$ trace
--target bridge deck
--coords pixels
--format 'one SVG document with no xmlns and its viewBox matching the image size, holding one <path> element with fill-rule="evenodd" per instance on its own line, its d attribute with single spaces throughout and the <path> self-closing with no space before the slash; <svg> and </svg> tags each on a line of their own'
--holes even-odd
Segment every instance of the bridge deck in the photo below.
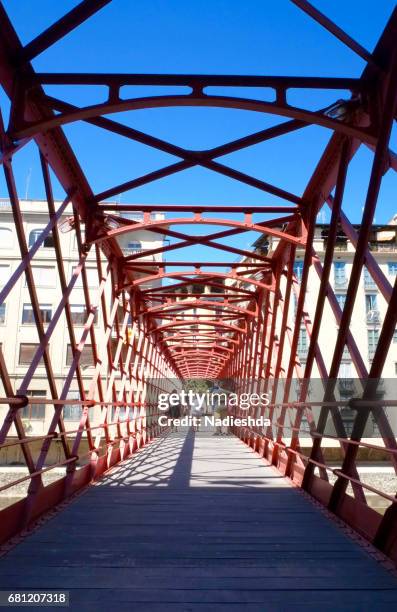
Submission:
<svg viewBox="0 0 397 612">
<path fill-rule="evenodd" d="M 173 435 L 156 440 L 79 497 L 65 509 L 24 540 L 0 561 L 0 589 L 55 589 L 70 590 L 70 609 L 81 612 L 139 610 L 199 611 L 238 610 L 250 611 L 293 610 L 349 610 L 357 612 L 393 609 L 397 603 L 397 580 L 360 546 L 325 516 L 272 468 L 267 466 L 236 438 L 216 437 L 190 432 L 186 435 Z"/>
</svg>

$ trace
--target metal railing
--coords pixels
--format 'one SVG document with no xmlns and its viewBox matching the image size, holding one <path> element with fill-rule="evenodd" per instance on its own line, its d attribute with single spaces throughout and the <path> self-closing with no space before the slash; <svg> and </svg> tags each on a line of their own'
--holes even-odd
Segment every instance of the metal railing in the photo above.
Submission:
<svg viewBox="0 0 397 612">
<path fill-rule="evenodd" d="M 367 324 L 378 324 L 381 322 L 381 318 L 380 311 L 376 309 L 372 309 L 366 313 L 366 320 Z"/>
</svg>

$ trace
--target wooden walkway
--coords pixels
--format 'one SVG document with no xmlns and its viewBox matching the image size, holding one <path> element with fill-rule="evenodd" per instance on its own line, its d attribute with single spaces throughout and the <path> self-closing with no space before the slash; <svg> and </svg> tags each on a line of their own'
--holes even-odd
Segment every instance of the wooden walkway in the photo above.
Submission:
<svg viewBox="0 0 397 612">
<path fill-rule="evenodd" d="M 216 437 L 190 432 L 184 435 L 172 435 L 156 440 L 79 497 L 65 509 L 24 540 L 0 561 L 0 589 L 58 589 L 70 591 L 70 609 L 77 612 L 172 611 L 289 611 L 389 611 L 397 608 L 397 579 L 295 489 L 272 468 L 267 466 L 236 438 Z"/>
</svg>

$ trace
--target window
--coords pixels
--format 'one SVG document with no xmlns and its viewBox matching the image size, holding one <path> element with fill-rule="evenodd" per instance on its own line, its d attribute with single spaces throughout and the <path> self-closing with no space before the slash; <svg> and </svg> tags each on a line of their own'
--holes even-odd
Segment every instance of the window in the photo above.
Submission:
<svg viewBox="0 0 397 612">
<path fill-rule="evenodd" d="M 99 283 L 98 276 L 98 272 L 96 268 L 86 268 L 87 280 L 88 286 L 91 287 L 98 287 Z M 83 287 L 82 273 L 80 273 L 76 280 L 75 287 Z M 75 268 L 73 268 L 72 275 L 74 272 Z"/>
<path fill-rule="evenodd" d="M 98 287 L 99 283 L 98 274 L 98 272 L 96 268 L 88 268 L 87 271 L 87 278 L 88 286 L 91 287 Z"/>
<path fill-rule="evenodd" d="M 377 311 L 377 294 L 375 293 L 367 293 L 365 296 L 366 313 L 368 313 L 371 311 Z"/>
<path fill-rule="evenodd" d="M 300 331 L 298 341 L 297 352 L 299 357 L 305 358 L 307 355 L 307 333 L 306 329 L 301 328 Z"/>
<path fill-rule="evenodd" d="M 122 422 L 127 420 L 127 408 L 125 407 L 119 407 L 118 418 L 117 415 L 117 407 L 112 407 L 111 410 L 110 422 L 115 422 L 119 421 Z M 130 420 L 132 420 L 132 411 L 130 411 L 130 415 L 129 416 Z"/>
<path fill-rule="evenodd" d="M 352 377 L 352 365 L 350 361 L 346 362 L 341 362 L 338 375 L 338 386 L 341 398 L 342 399 L 351 397 L 356 394 L 355 382 Z"/>
<path fill-rule="evenodd" d="M 1 304 L 0 305 L 0 324 L 5 324 L 6 310 L 6 305 L 7 304 L 3 303 Z"/>
<path fill-rule="evenodd" d="M 350 379 L 352 376 L 352 366 L 351 362 L 342 362 L 340 365 L 339 370 L 338 377 L 342 379 Z"/>
<path fill-rule="evenodd" d="M 13 247 L 14 239 L 13 233 L 11 229 L 3 227 L 0 227 L 0 248 L 3 249 L 9 249 Z"/>
<path fill-rule="evenodd" d="M 32 271 L 34 280 L 36 287 L 50 287 L 52 288 L 56 286 L 56 274 L 55 267 L 32 266 Z M 27 284 L 25 279 L 25 281 L 25 287 Z"/>
<path fill-rule="evenodd" d="M 396 276 L 397 274 L 397 261 L 393 262 L 388 262 L 388 273 L 393 276 Z"/>
<path fill-rule="evenodd" d="M 365 266 L 363 270 L 364 278 L 364 287 L 367 288 L 376 288 L 376 284 L 366 267 Z"/>
<path fill-rule="evenodd" d="M 349 349 L 347 345 L 348 344 L 345 344 L 343 349 L 342 360 L 346 361 L 350 361 L 351 357 Z"/>
<path fill-rule="evenodd" d="M 334 277 L 335 285 L 338 286 L 345 286 L 346 282 L 346 266 L 345 262 L 334 262 Z"/>
<path fill-rule="evenodd" d="M 81 354 L 79 361 L 79 365 L 82 367 L 90 367 L 95 365 L 92 349 L 91 345 L 85 345 Z M 72 348 L 70 344 L 67 345 L 66 366 L 70 366 L 73 360 Z"/>
<path fill-rule="evenodd" d="M 40 229 L 34 229 L 36 230 L 32 230 L 29 234 L 29 238 L 28 243 L 29 248 L 31 248 L 40 237 L 42 232 L 42 230 Z"/>
<path fill-rule="evenodd" d="M 35 343 L 20 343 L 19 360 L 19 365 L 30 365 L 33 359 L 35 354 L 39 347 L 39 344 Z M 44 364 L 43 358 L 41 358 L 38 366 L 43 366 Z"/>
<path fill-rule="evenodd" d="M 293 271 L 299 283 L 300 282 L 301 282 L 303 270 L 303 261 L 295 261 L 293 267 Z"/>
<path fill-rule="evenodd" d="M 347 236 L 338 235 L 336 236 L 335 245 L 335 250 L 342 251 L 346 251 L 348 245 Z M 325 240 L 324 243 L 324 249 L 326 248 L 327 240 Z"/>
<path fill-rule="evenodd" d="M 6 265 L 0 265 L 0 286 L 4 286 L 9 279 L 10 275 L 10 266 Z"/>
<path fill-rule="evenodd" d="M 41 403 L 37 404 L 29 404 L 21 409 L 21 417 L 31 420 L 44 420 L 45 416 L 45 403 Z M 46 392 L 43 390 L 26 390 L 26 395 L 33 398 L 38 397 L 46 397 Z"/>
<path fill-rule="evenodd" d="M 43 232 L 43 228 L 39 229 L 35 229 L 29 232 L 29 240 L 28 244 L 29 248 L 33 247 L 33 246 L 37 241 L 39 239 Z M 42 247 L 49 248 L 53 248 L 54 246 L 54 242 L 53 237 L 51 232 L 44 240 Z"/>
<path fill-rule="evenodd" d="M 82 408 L 80 404 L 71 404 L 69 405 L 64 405 L 63 410 L 63 416 L 64 420 L 68 420 L 79 421 L 81 417 L 82 412 Z M 75 399 L 80 400 L 80 391 L 69 391 L 67 398 L 70 399 Z"/>
<path fill-rule="evenodd" d="M 124 255 L 126 256 L 131 255 L 138 253 L 139 253 L 143 250 L 142 248 L 142 244 L 140 241 L 134 240 L 129 240 L 126 246 L 122 246 L 122 250 Z"/>
<path fill-rule="evenodd" d="M 297 309 L 298 303 L 298 297 L 294 292 L 293 294 L 293 313 L 295 318 L 296 316 Z"/>
<path fill-rule="evenodd" d="M 368 293 L 365 295 L 366 315 L 367 324 L 380 324 L 380 315 L 377 304 L 377 293 Z"/>
<path fill-rule="evenodd" d="M 35 322 L 33 308 L 31 304 L 23 304 L 22 320 L 22 324 L 34 324 Z M 51 305 L 45 304 L 40 305 L 40 310 L 43 322 L 45 324 L 50 322 L 52 317 L 52 309 Z"/>
<path fill-rule="evenodd" d="M 379 338 L 379 330 L 377 329 L 369 329 L 367 330 L 368 338 L 368 349 L 369 357 L 371 360 L 374 356 L 378 342 Z"/>
<path fill-rule="evenodd" d="M 139 241 L 129 241 L 127 245 L 127 249 L 133 251 L 141 251 L 142 249 L 142 243 Z"/>
<path fill-rule="evenodd" d="M 63 410 L 63 417 L 65 421 L 80 421 L 84 407 L 80 404 L 76 404 L 64 405 Z M 78 390 L 68 391 L 67 399 L 73 399 L 80 400 L 80 393 Z M 94 415 L 94 407 L 90 407 L 88 410 L 88 415 L 90 420 L 92 420 Z M 86 389 L 85 394 L 87 398 L 88 392 Z"/>
<path fill-rule="evenodd" d="M 356 413 L 355 411 L 348 408 L 342 408 L 341 413 L 341 415 L 346 434 L 349 438 L 352 435 L 353 429 Z M 346 393 L 344 399 L 348 397 Z"/>
<path fill-rule="evenodd" d="M 346 299 L 346 294 L 342 293 L 340 294 L 335 294 L 335 296 L 340 307 L 343 311 L 345 305 Z"/>
<path fill-rule="evenodd" d="M 84 305 L 70 305 L 70 308 L 72 320 L 74 324 L 79 325 L 84 325 L 87 318 L 86 309 Z M 97 319 L 97 315 L 95 315 L 96 317 Z"/>
</svg>

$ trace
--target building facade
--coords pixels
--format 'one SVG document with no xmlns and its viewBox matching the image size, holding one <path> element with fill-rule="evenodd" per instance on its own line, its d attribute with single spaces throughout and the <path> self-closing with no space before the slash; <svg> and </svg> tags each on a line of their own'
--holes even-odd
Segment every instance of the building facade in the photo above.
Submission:
<svg viewBox="0 0 397 612">
<path fill-rule="evenodd" d="M 350 329 L 368 372 L 375 353 L 387 307 L 386 301 L 368 270 L 364 268 L 361 276 L 350 325 Z M 373 225 L 368 247 L 377 264 L 392 286 L 395 282 L 397 274 L 397 215 L 386 225 Z M 343 231 L 339 229 L 329 281 L 339 306 L 343 310 L 355 252 L 355 248 Z M 336 398 L 342 402 L 359 396 L 362 389 L 357 371 L 349 351 L 346 345 L 340 367 L 335 392 Z M 327 372 L 331 365 L 338 328 L 337 318 L 327 299 L 324 308 L 318 343 L 322 348 L 322 355 Z M 397 333 L 395 329 L 393 339 L 378 387 L 379 394 L 385 399 L 395 399 L 397 395 Z M 320 279 L 314 264 L 310 268 L 305 298 L 305 310 L 309 323 L 313 320 L 320 286 Z M 289 311 L 290 330 L 293 331 L 299 289 L 303 268 L 304 250 L 297 249 L 293 269 L 296 281 L 291 296 Z M 328 224 L 318 224 L 315 229 L 313 246 L 321 264 L 323 264 L 329 229 Z M 303 375 L 310 341 L 307 326 L 302 322 L 298 345 L 297 365 Z M 258 239 L 253 247 L 261 253 L 271 257 L 278 244 L 278 240 L 267 234 Z M 315 361 L 311 376 L 312 399 L 321 399 L 321 376 Z M 341 409 L 346 433 L 351 433 L 356 411 L 346 407 Z M 372 420 L 368 424 L 365 432 L 367 437 L 379 435 L 376 423 Z M 388 407 L 389 421 L 397 432 L 397 419 L 395 407 Z M 283 355 L 285 369 L 289 357 L 288 350 L 288 341 L 286 340 Z M 330 433 L 335 433 L 330 419 Z M 318 414 L 318 408 L 313 411 Z"/>
<path fill-rule="evenodd" d="M 14 392 L 18 391 L 38 346 L 39 341 L 25 274 L 21 274 L 12 289 L 0 306 L 0 342 Z M 45 330 L 50 323 L 61 297 L 61 287 L 51 233 L 35 254 L 32 263 L 34 280 Z M 0 292 L 20 264 L 21 258 L 10 202 L 4 199 L 0 203 Z M 60 396 L 73 356 L 65 314 L 63 313 L 50 338 L 49 351 L 57 389 Z M 161 254 L 144 256 L 144 252 L 161 247 L 164 238 L 159 234 L 138 229 L 119 238 L 120 246 L 125 256 L 142 252 L 144 260 L 153 260 L 154 266 L 161 258 Z M 48 222 L 48 213 L 45 202 L 28 200 L 20 202 L 24 220 L 24 228 L 28 248 L 32 247 Z M 62 232 L 62 223 L 73 215 L 72 207 L 68 205 L 58 223 L 66 282 L 70 280 L 79 260 L 78 246 L 75 231 Z M 38 403 L 24 407 L 22 412 L 25 428 L 31 436 L 46 434 L 53 412 L 53 406 Z M 77 341 L 81 338 L 87 317 L 82 279 L 80 274 L 71 293 L 70 303 Z M 91 249 L 86 260 L 86 270 L 91 305 L 98 304 L 98 271 L 95 250 Z M 36 370 L 28 394 L 37 397 L 51 397 L 43 360 Z M 80 364 L 85 386 L 87 391 L 94 371 L 94 362 L 89 339 L 81 355 Z M 77 428 L 82 408 L 78 405 L 64 405 L 63 417 L 68 423 L 68 429 L 73 429 L 74 422 Z M 105 329 L 100 307 L 95 314 L 94 330 Z M 75 378 L 67 397 L 80 398 Z M 140 221 L 144 218 L 140 213 L 122 215 Z M 109 280 L 105 289 L 105 298 L 110 295 L 111 288 Z M 164 214 L 153 213 L 158 220 L 164 219 Z M 1 404 L 0 412 L 4 413 L 9 407 Z M 106 371 L 108 365 L 105 359 L 101 367 Z M 102 255 L 103 268 L 106 268 L 106 258 Z M 2 397 L 6 395 L 0 381 Z"/>
</svg>

